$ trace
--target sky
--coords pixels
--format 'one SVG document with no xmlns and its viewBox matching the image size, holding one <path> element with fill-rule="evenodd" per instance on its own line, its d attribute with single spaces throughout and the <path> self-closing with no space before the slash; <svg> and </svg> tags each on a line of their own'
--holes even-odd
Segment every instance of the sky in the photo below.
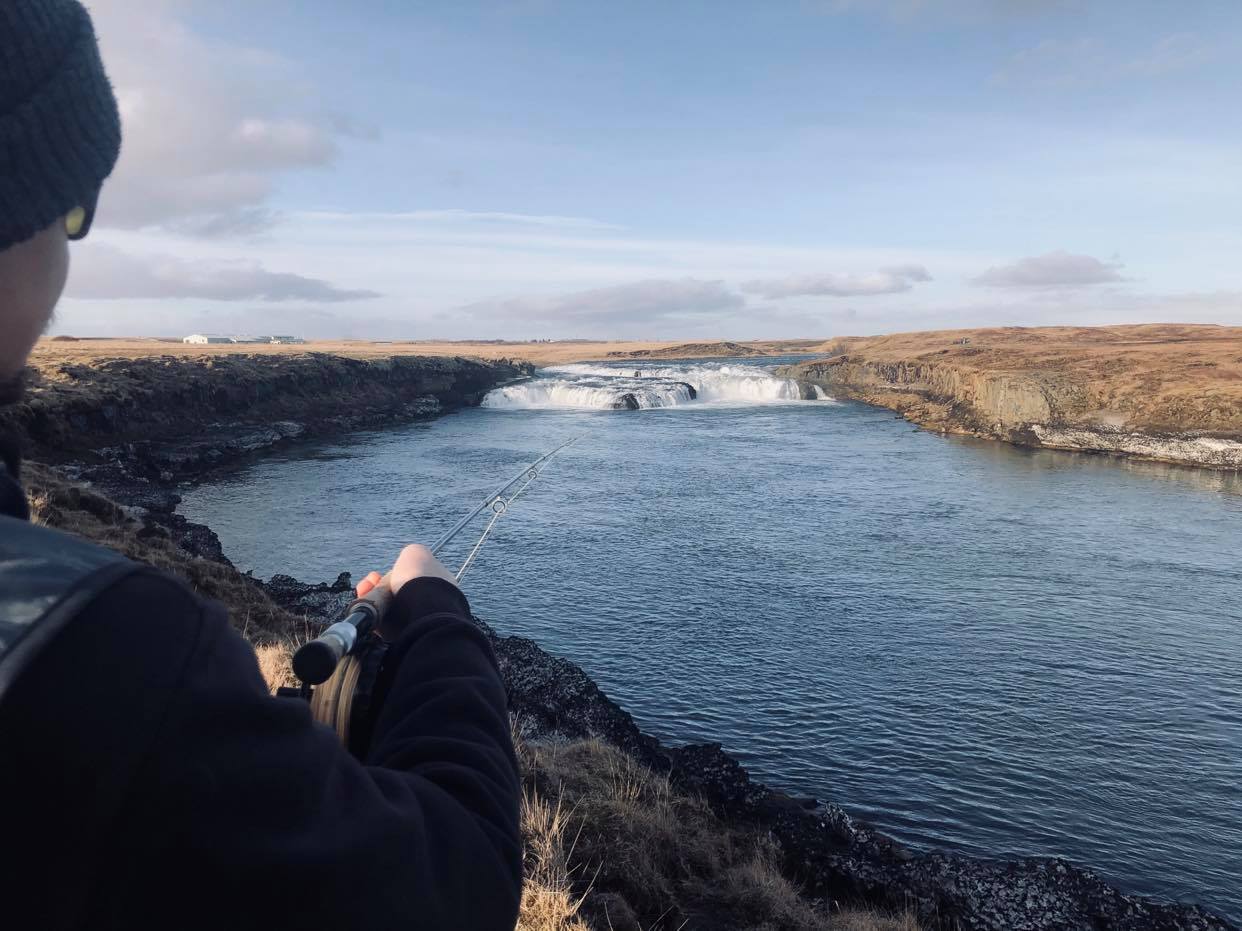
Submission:
<svg viewBox="0 0 1242 931">
<path fill-rule="evenodd" d="M 807 338 L 974 326 L 1186 321 L 1242 325 L 1242 2 L 1062 0 L 724 0 L 709 2 L 470 0 L 92 0 L 90 6 L 122 111 L 126 139 L 119 167 L 105 187 L 91 238 L 73 246 L 73 275 L 52 332 L 79 335 L 285 334 L 327 339 Z"/>
</svg>

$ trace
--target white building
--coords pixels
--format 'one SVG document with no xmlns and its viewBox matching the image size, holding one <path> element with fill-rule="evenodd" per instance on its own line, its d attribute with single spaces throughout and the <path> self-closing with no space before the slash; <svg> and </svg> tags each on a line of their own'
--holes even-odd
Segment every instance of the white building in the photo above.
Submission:
<svg viewBox="0 0 1242 931">
<path fill-rule="evenodd" d="M 222 336 L 214 335 L 194 334 L 183 338 L 183 343 L 190 344 L 302 344 L 306 341 L 302 338 L 291 336 Z"/>
</svg>

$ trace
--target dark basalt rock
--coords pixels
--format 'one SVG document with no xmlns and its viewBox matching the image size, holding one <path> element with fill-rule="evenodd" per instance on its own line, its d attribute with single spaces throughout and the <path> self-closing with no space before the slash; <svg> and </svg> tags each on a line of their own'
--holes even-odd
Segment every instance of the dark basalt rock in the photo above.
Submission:
<svg viewBox="0 0 1242 931">
<path fill-rule="evenodd" d="M 594 737 L 615 745 L 647 765 L 661 771 L 669 765 L 657 740 L 640 732 L 630 715 L 609 699 L 580 667 L 566 660 L 547 653 L 531 640 L 519 637 L 500 637 L 483 622 L 478 622 L 489 636 L 507 687 L 511 712 L 523 737 L 532 740 L 570 740 Z"/>
<path fill-rule="evenodd" d="M 222 544 L 216 533 L 207 526 L 189 521 L 182 515 L 176 513 L 164 515 L 148 515 L 148 527 L 159 525 L 165 528 L 178 547 L 191 555 L 223 564 L 232 565 L 224 555 Z"/>
<path fill-rule="evenodd" d="M 612 409 L 617 410 L 636 410 L 640 409 L 640 404 L 634 393 L 625 393 L 615 400 L 612 405 Z"/>
<path fill-rule="evenodd" d="M 724 753 L 721 744 L 711 743 L 670 749 L 665 752 L 671 763 L 670 778 L 683 790 L 703 797 L 716 811 L 734 813 L 751 810 L 767 791 L 763 786 L 751 782 L 749 774 L 737 760 Z"/>
<path fill-rule="evenodd" d="M 686 389 L 691 400 L 696 400 L 698 397 L 698 391 L 694 386 L 687 382 L 679 382 L 678 384 Z"/>
<path fill-rule="evenodd" d="M 333 583 L 313 584 L 302 583 L 287 575 L 277 574 L 267 581 L 255 580 L 275 603 L 290 612 L 327 623 L 340 619 L 356 597 L 350 573 L 344 571 Z"/>
<path fill-rule="evenodd" d="M 27 370 L 27 394 L 19 403 L 0 409 L 0 428 L 24 435 L 27 457 L 58 465 L 77 460 L 96 466 L 110 449 L 125 451 L 111 466 L 125 466 L 129 474 L 160 481 L 193 477 L 227 462 L 294 439 L 391 424 L 479 403 L 489 389 L 534 372 L 529 363 L 407 356 L 364 359 L 310 352 L 291 356 L 240 355 L 173 356 L 104 360 L 88 365 L 66 363 L 58 367 L 59 379 L 44 379 L 37 370 Z"/>
</svg>

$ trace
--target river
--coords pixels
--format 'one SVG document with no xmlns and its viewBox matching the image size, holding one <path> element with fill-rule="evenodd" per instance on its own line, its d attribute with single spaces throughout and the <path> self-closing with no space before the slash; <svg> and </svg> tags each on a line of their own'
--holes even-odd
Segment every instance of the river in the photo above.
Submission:
<svg viewBox="0 0 1242 931">
<path fill-rule="evenodd" d="M 630 363 L 548 369 L 535 380 L 491 394 L 483 406 L 437 420 L 295 449 L 186 492 L 182 513 L 215 529 L 238 567 L 318 581 L 383 567 L 405 541 L 431 541 L 474 501 L 559 441 L 580 435 L 502 519 L 464 584 L 474 609 L 503 633 L 522 634 L 582 665 L 646 730 L 672 742 L 719 740 L 765 782 L 837 803 L 915 848 L 943 847 L 980 856 L 1057 855 L 1090 866 L 1128 891 L 1204 904 L 1242 922 L 1242 477 L 1227 474 L 941 437 L 863 404 L 797 400 L 796 386 L 768 374 L 770 363 Z M 462 539 L 449 562 L 455 565 L 473 540 Z"/>
</svg>

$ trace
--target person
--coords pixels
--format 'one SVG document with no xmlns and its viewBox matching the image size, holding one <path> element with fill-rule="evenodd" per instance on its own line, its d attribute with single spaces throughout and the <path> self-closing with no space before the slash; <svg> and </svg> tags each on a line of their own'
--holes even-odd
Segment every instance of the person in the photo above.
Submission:
<svg viewBox="0 0 1242 931">
<path fill-rule="evenodd" d="M 5 867 L 0 873 L 0 923 L 9 928 L 175 928 L 512 929 L 519 910 L 522 862 L 518 817 L 519 783 L 504 690 L 488 641 L 470 619 L 470 605 L 445 568 L 422 546 L 402 550 L 391 571 L 393 637 L 380 683 L 387 695 L 376 715 L 365 761 L 345 752 L 333 731 L 312 721 L 305 700 L 270 697 L 251 649 L 230 626 L 223 606 L 199 598 L 175 578 L 28 521 L 16 444 L 9 442 L 0 475 L 0 777 Z M 0 371 L 9 401 L 17 396 L 21 372 L 65 285 L 70 241 L 88 233 L 102 184 L 119 156 L 121 123 L 88 14 L 76 0 L 4 0 L 0 5 Z"/>
</svg>

